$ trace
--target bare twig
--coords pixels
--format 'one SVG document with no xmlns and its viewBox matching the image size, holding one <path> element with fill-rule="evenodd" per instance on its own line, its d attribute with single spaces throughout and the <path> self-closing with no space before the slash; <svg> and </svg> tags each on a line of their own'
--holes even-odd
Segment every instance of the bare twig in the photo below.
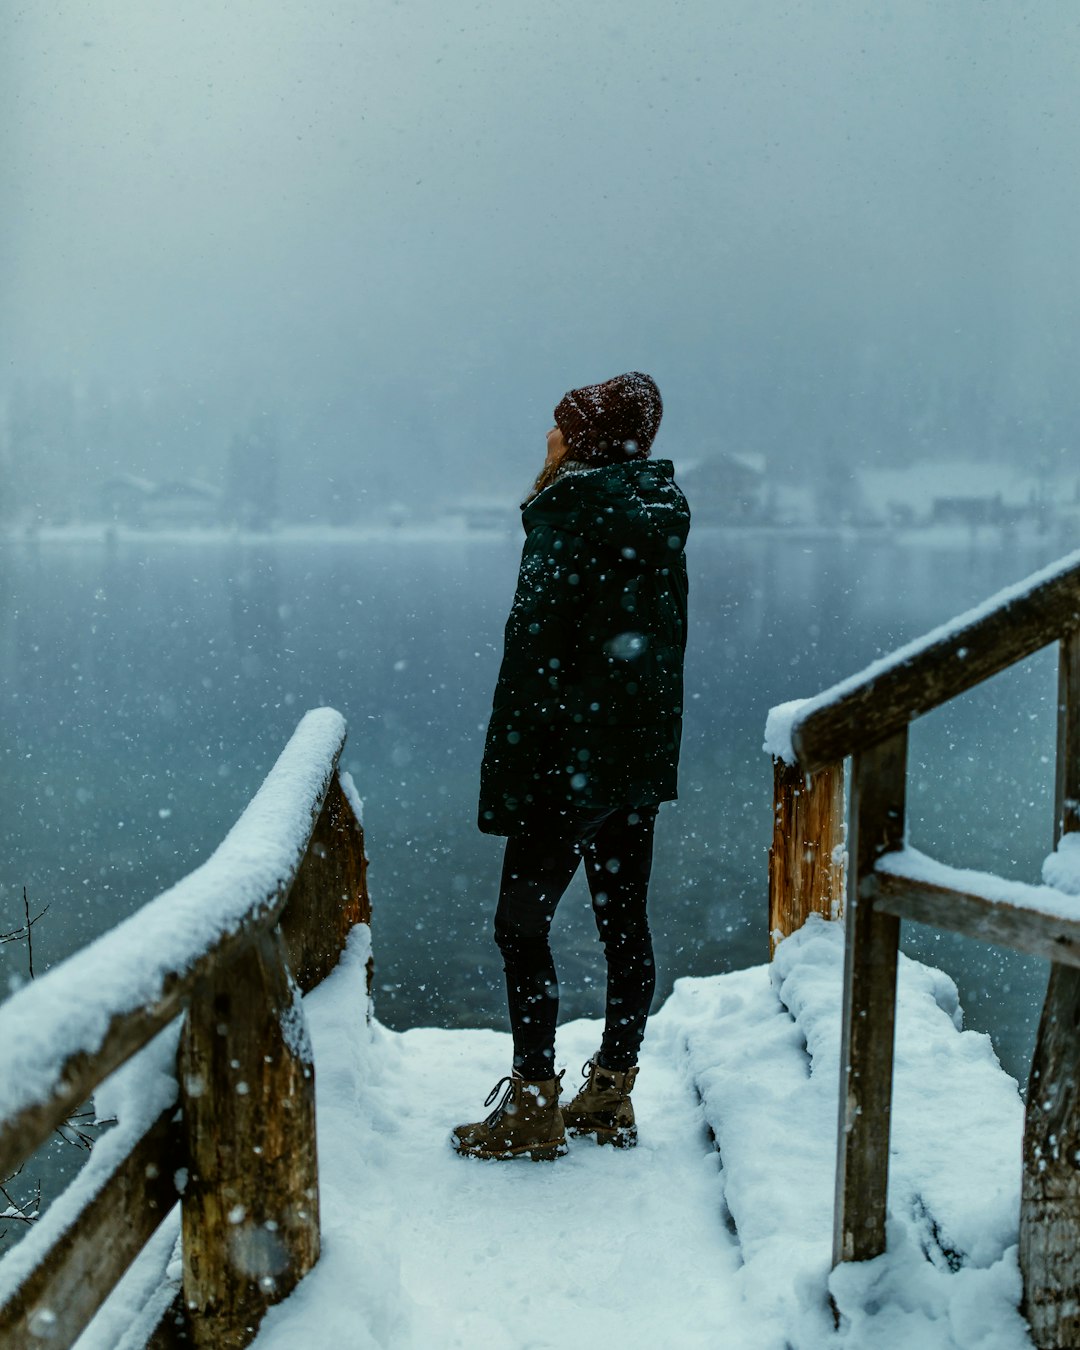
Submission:
<svg viewBox="0 0 1080 1350">
<path fill-rule="evenodd" d="M 6 1209 L 0 1212 L 0 1224 L 4 1221 L 27 1225 L 34 1223 L 38 1218 L 41 1208 L 41 1181 L 37 1181 L 32 1200 L 21 1201 L 16 1200 L 8 1188 L 10 1182 L 20 1175 L 23 1169 L 21 1167 L 0 1183 L 0 1194 L 7 1205 Z M 6 1233 L 6 1228 L 0 1228 L 0 1237 Z"/>
<path fill-rule="evenodd" d="M 60 1125 L 56 1127 L 56 1132 L 65 1142 L 89 1152 L 97 1141 L 97 1137 L 89 1132 L 118 1123 L 116 1117 L 106 1118 L 98 1118 L 92 1108 L 86 1108 L 71 1115 Z"/>
<path fill-rule="evenodd" d="M 72 1124 L 69 1119 L 55 1128 L 55 1133 L 65 1142 L 75 1147 L 90 1152 L 95 1141 L 93 1137 Z"/>
<path fill-rule="evenodd" d="M 34 978 L 32 944 L 32 930 L 26 886 L 24 884 L 23 888 L 24 910 L 28 951 L 29 974 L 32 981 Z"/>
<path fill-rule="evenodd" d="M 47 905 L 42 910 L 25 924 L 7 932 L 0 932 L 0 944 L 21 940 L 28 938 L 29 932 L 33 925 L 41 919 L 51 906 Z"/>
</svg>

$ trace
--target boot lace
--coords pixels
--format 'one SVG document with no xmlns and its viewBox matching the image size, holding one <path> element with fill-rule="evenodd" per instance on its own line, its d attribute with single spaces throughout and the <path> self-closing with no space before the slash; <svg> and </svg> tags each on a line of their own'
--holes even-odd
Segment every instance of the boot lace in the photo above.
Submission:
<svg viewBox="0 0 1080 1350">
<path fill-rule="evenodd" d="M 513 1074 L 501 1078 L 491 1090 L 484 1102 L 484 1107 L 490 1107 L 495 1100 L 501 1090 L 505 1087 L 502 1098 L 498 1104 L 484 1120 L 484 1124 L 490 1126 L 496 1125 L 505 1113 L 509 1102 L 514 1094 L 516 1084 L 524 1081 Z M 564 1071 L 560 1071 L 554 1078 L 554 1099 L 557 1103 Z"/>
<path fill-rule="evenodd" d="M 490 1126 L 497 1124 L 505 1112 L 505 1108 L 513 1094 L 515 1080 L 512 1074 L 500 1079 L 491 1090 L 484 1102 L 484 1107 L 490 1107 L 505 1084 L 505 1091 L 500 1102 L 495 1108 L 485 1119 L 484 1124 Z"/>
<path fill-rule="evenodd" d="M 593 1074 L 601 1067 L 597 1062 L 595 1057 L 591 1057 L 583 1064 L 580 1072 L 583 1079 L 583 1081 L 578 1093 L 584 1092 L 589 1087 L 592 1082 Z"/>
</svg>

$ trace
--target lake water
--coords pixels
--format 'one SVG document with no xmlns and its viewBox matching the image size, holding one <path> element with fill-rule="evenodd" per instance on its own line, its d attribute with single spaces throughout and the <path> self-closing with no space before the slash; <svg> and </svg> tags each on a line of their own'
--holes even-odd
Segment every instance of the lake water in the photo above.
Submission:
<svg viewBox="0 0 1080 1350">
<path fill-rule="evenodd" d="M 409 537 L 402 535 L 336 541 L 47 543 L 0 545 L 0 830 L 0 930 L 21 924 L 24 884 L 33 910 L 51 906 L 34 931 L 38 972 L 78 948 L 191 869 L 212 850 L 250 798 L 306 708 L 332 703 L 351 727 L 343 760 L 363 795 L 374 917 L 377 1015 L 390 1025 L 504 1025 L 501 969 L 489 934 L 502 846 L 474 828 L 478 764 L 521 540 L 499 535 Z M 766 959 L 766 855 L 771 829 L 771 764 L 759 747 L 769 705 L 814 692 L 1046 562 L 1056 550 L 986 540 L 947 548 L 881 541 L 783 538 L 700 529 L 691 536 L 691 632 L 681 800 L 661 811 L 651 903 L 662 997 L 677 977 L 739 968 Z M 948 861 L 1033 880 L 1051 843 L 1056 655 L 1048 651 L 915 725 L 912 735 L 911 826 L 913 843 Z M 905 925 L 905 946 L 955 974 L 970 1025 L 990 1031 L 1005 1065 L 1023 1080 L 1047 971 L 1042 962 Z M 566 1017 L 599 1012 L 601 967 L 584 885 L 578 877 L 558 914 L 555 938 Z M 0 946 L 6 985 L 25 976 L 25 948 Z"/>
</svg>

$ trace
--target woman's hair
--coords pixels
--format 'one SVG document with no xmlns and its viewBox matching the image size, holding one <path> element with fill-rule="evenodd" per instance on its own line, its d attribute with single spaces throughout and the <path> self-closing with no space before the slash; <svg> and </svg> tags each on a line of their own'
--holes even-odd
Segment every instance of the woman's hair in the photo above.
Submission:
<svg viewBox="0 0 1080 1350">
<path fill-rule="evenodd" d="M 528 505 L 546 488 L 553 484 L 560 475 L 567 461 L 565 457 L 554 461 L 545 463 L 541 469 L 529 493 L 521 504 L 522 508 Z"/>
</svg>

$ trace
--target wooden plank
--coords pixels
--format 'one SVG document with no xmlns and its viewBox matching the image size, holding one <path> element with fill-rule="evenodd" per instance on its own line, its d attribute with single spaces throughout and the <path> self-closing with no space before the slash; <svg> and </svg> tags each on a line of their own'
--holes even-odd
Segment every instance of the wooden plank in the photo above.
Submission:
<svg viewBox="0 0 1080 1350">
<path fill-rule="evenodd" d="M 294 869 L 279 878 L 275 889 L 251 905 L 240 924 L 184 968 L 166 975 L 159 998 L 132 1009 L 118 1012 L 111 1020 L 98 1049 L 92 1053 L 78 1052 L 65 1059 L 54 1090 L 46 1097 L 31 1101 L 24 1108 L 0 1122 L 0 1176 L 13 1172 L 81 1103 L 89 1098 L 99 1083 L 147 1043 L 183 1009 L 197 984 L 237 959 L 247 948 L 253 935 L 276 924 L 304 857 L 297 857 Z M 316 789 L 309 808 L 313 830 L 332 782 L 336 784 L 336 765 L 341 748 L 339 744 L 326 777 Z M 62 978 L 63 964 L 50 972 L 49 978 Z"/>
<path fill-rule="evenodd" d="M 1057 759 L 1056 764 L 1055 819 L 1054 844 L 1055 848 L 1062 835 L 1080 830 L 1080 632 L 1076 632 L 1061 641 L 1059 655 Z"/>
<path fill-rule="evenodd" d="M 328 790 L 303 861 L 294 882 L 281 921 L 292 972 L 303 993 L 318 985 L 336 966 L 351 927 L 371 921 L 371 907 L 366 882 L 366 861 L 363 831 L 335 777 Z"/>
<path fill-rule="evenodd" d="M 769 855 L 769 955 L 772 960 L 778 940 L 801 928 L 811 913 L 817 913 L 830 920 L 842 918 L 845 875 L 843 856 L 845 828 L 844 811 L 844 764 L 833 764 L 811 776 L 777 758 L 774 762 L 774 833 Z"/>
<path fill-rule="evenodd" d="M 874 867 L 881 854 L 898 848 L 903 840 L 906 785 L 907 729 L 885 742 L 855 754 L 852 765 L 850 867 L 845 926 L 845 961 L 833 1254 L 834 1263 L 869 1259 L 884 1252 L 899 920 L 874 905 Z"/>
<path fill-rule="evenodd" d="M 95 1197 L 88 1202 L 0 1310 L 0 1344 L 13 1350 L 32 1350 L 43 1345 L 70 1345 L 80 1335 L 125 1271 L 179 1198 L 173 1178 L 184 1162 L 182 1133 L 174 1106 L 163 1113 L 120 1164 Z"/>
<path fill-rule="evenodd" d="M 319 1255 L 319 1204 L 315 1128 L 314 1070 L 297 987 L 288 970 L 283 935 L 277 930 L 257 936 L 245 956 L 202 986 L 190 1006 L 181 1043 L 180 1069 L 190 1165 L 182 1212 L 183 1290 L 194 1344 L 202 1350 L 234 1350 L 250 1343 L 267 1308 L 285 1297 L 314 1265 Z"/>
<path fill-rule="evenodd" d="M 875 908 L 884 913 L 930 925 L 1069 965 L 1080 966 L 1080 900 L 1075 918 L 1066 918 L 1055 912 L 1010 903 L 968 891 L 890 873 L 886 855 L 875 874 Z M 1033 896 L 1050 889 L 1030 887 Z"/>
<path fill-rule="evenodd" d="M 914 718 L 969 689 L 1080 627 L 1080 566 L 1075 561 L 1037 586 L 1004 602 L 990 612 L 937 639 L 911 645 L 834 699 L 823 693 L 820 704 L 797 718 L 792 729 L 792 743 L 800 765 L 809 773 L 844 758 L 858 749 L 895 735 Z"/>
<path fill-rule="evenodd" d="M 1024 1285 L 1024 1312 L 1030 1322 L 1033 1342 L 1040 1347 L 1080 1347 L 1080 1169 L 1080 1035 L 1080 971 L 1058 959 L 1052 966 L 1029 1076 L 1023 1154 L 1019 1256 Z M 1059 670 L 1059 708 L 1056 785 L 1055 845 L 1064 834 L 1078 831 L 1080 821 L 1080 635 L 1072 634 L 1061 643 Z"/>
</svg>

